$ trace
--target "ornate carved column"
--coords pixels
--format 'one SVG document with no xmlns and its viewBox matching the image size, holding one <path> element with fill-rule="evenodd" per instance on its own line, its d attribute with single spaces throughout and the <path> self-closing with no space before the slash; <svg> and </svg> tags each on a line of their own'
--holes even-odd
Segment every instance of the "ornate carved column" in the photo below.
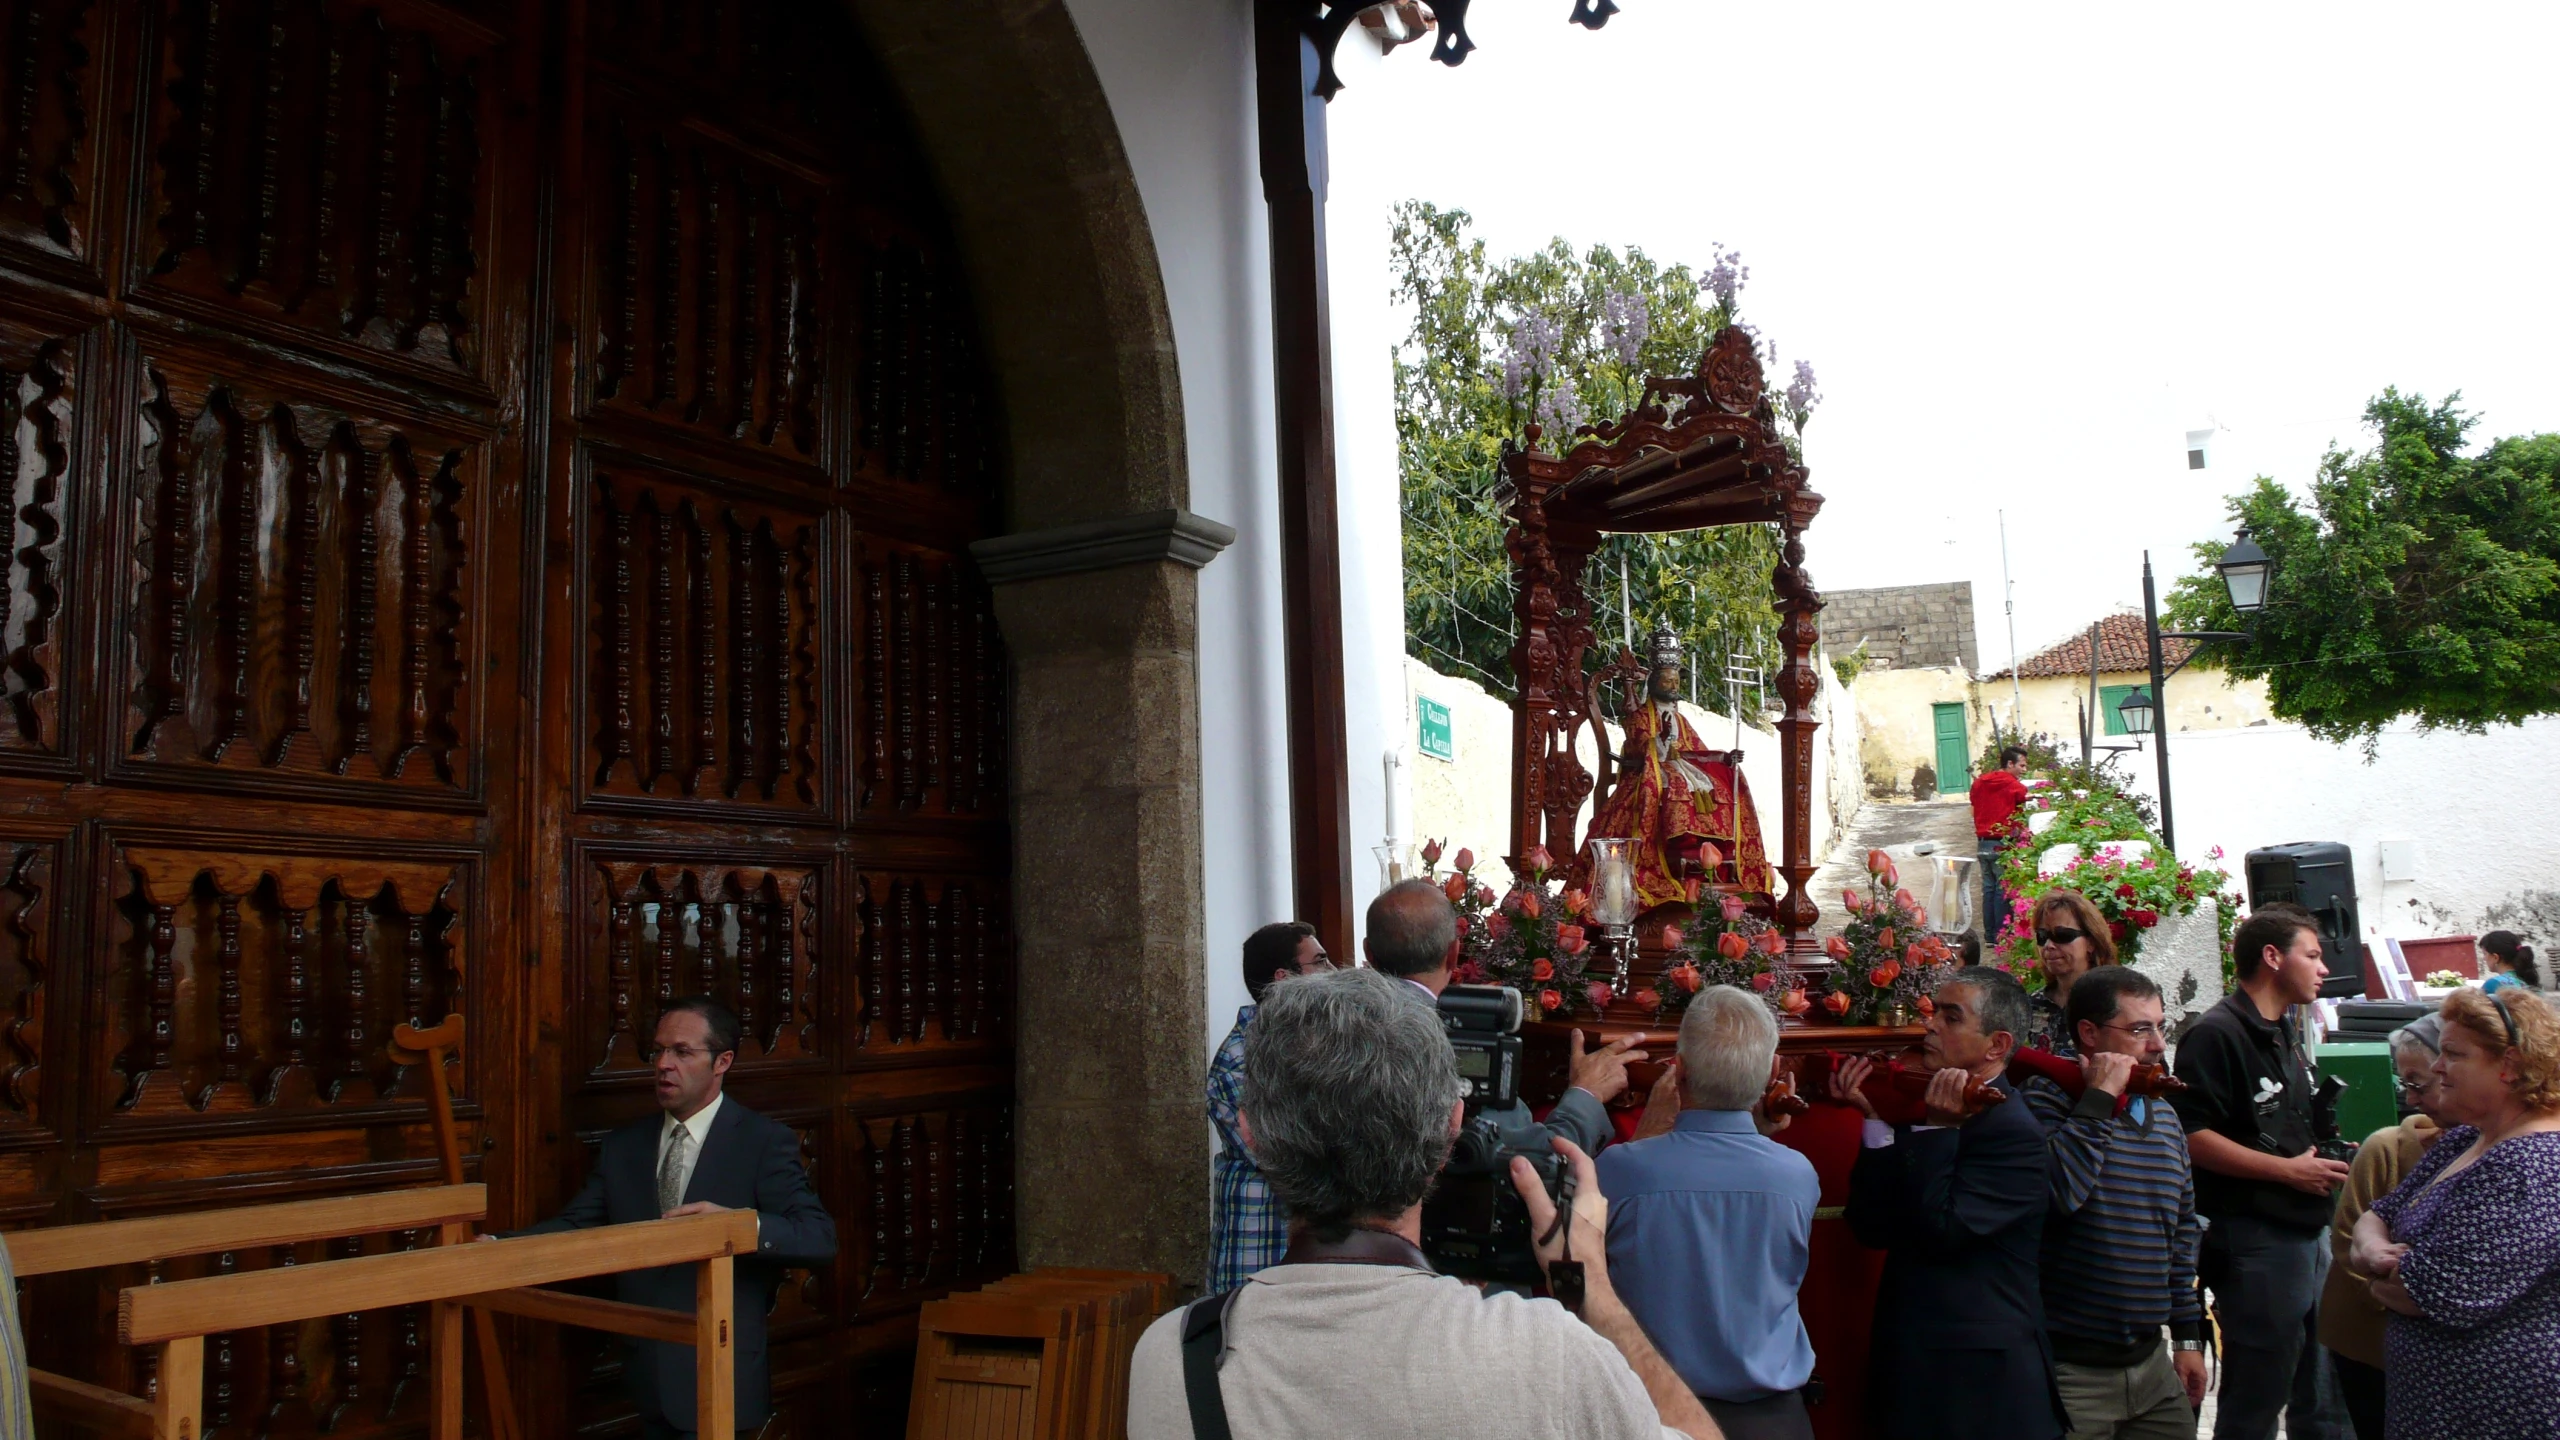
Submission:
<svg viewBox="0 0 2560 1440">
<path fill-rule="evenodd" d="M 1802 531 L 1820 505 L 1820 497 L 1801 490 L 1789 496 L 1782 522 L 1783 550 L 1772 580 L 1777 594 L 1783 659 L 1776 683 L 1785 708 L 1777 725 L 1784 778 L 1781 875 L 1786 879 L 1786 894 L 1777 903 L 1776 921 L 1787 934 L 1791 952 L 1809 956 L 1815 947 L 1810 933 L 1818 917 L 1818 906 L 1808 889 L 1815 867 L 1810 851 L 1810 820 L 1814 734 L 1820 724 L 1812 707 L 1821 690 L 1813 652 L 1818 638 L 1815 617 L 1823 603 L 1803 565 Z"/>
</svg>

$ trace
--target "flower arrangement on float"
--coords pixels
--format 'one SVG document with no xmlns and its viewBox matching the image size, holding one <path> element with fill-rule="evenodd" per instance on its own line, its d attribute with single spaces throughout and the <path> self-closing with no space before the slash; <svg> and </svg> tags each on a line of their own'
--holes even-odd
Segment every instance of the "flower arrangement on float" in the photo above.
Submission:
<svg viewBox="0 0 2560 1440">
<path fill-rule="evenodd" d="M 1471 849 L 1461 848 L 1450 857 L 1453 868 L 1444 878 L 1436 874 L 1444 843 L 1434 840 L 1423 845 L 1420 855 L 1458 912 L 1461 959 L 1452 978 L 1458 983 L 1508 986 L 1520 991 L 1534 1018 L 1560 1018 L 1583 1012 L 1595 1017 L 1616 998 L 1612 985 L 1587 970 L 1597 951 L 1598 927 L 1591 921 L 1589 896 L 1567 887 L 1549 852 L 1541 845 L 1522 857 L 1511 888 L 1500 896 L 1474 877 L 1476 858 Z"/>
<path fill-rule="evenodd" d="M 1788 982 L 1776 964 L 1785 952 L 1784 936 L 1768 919 L 1753 912 L 1742 898 L 1729 896 L 1696 897 L 1696 915 L 1689 928 L 1665 927 L 1663 939 L 1669 959 L 1656 988 L 1640 989 L 1631 997 L 1636 1004 L 1652 1011 L 1658 1021 L 1676 1022 L 1694 996 L 1709 986 L 1728 985 L 1758 993 L 1779 1016 L 1805 1015 L 1811 1004 L 1802 987 Z"/>
<path fill-rule="evenodd" d="M 1899 887 L 1898 866 L 1881 850 L 1868 851 L 1865 893 L 1853 888 L 1842 892 L 1849 923 L 1825 943 L 1826 954 L 1836 962 L 1827 990 L 1816 1004 L 1822 1013 L 1845 1024 L 1903 1024 L 1933 1012 L 1933 992 L 1954 970 L 1952 951 L 1943 938 L 1929 929 L 1926 912 L 1909 890 Z"/>
</svg>

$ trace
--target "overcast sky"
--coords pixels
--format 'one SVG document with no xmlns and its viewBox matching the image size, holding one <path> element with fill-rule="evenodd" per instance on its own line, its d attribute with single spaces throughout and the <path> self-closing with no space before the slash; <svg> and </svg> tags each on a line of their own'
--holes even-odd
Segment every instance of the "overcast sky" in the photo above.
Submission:
<svg viewBox="0 0 2560 1440">
<path fill-rule="evenodd" d="M 2188 543 L 2227 531 L 2221 498 L 2266 472 L 2300 489 L 2330 441 L 2362 447 L 2361 407 L 2387 383 L 2435 397 L 2460 388 L 2488 435 L 2560 429 L 2560 271 L 2555 271 L 2553 56 L 2560 53 L 2560 6 L 2167 4 L 2140 7 L 1752 5 L 1735 0 L 1630 0 L 1600 33 L 1567 25 L 1568 0 L 1476 0 L 1470 29 L 1481 48 L 1455 71 L 1427 63 L 1421 43 L 1401 49 L 1335 106 L 1335 167 L 1355 185 L 1389 166 L 1407 195 L 1470 211 L 1496 256 L 1545 243 L 1632 245 L 1702 269 L 1716 241 L 1739 250 L 1752 271 L 1741 309 L 1792 360 L 1811 360 L 1826 399 L 1806 431 L 1808 461 L 1828 505 L 1808 536 L 1809 566 L 1826 589 L 1971 579 L 1986 671 L 2007 663 L 1996 514 L 2004 508 L 2022 652 L 2138 600 L 2144 547 L 2168 575 L 2186 568 Z M 1336 293 L 1337 345 L 1374 343 L 1368 296 Z M 2186 469 L 2183 432 L 2218 422 L 2209 469 Z"/>
</svg>

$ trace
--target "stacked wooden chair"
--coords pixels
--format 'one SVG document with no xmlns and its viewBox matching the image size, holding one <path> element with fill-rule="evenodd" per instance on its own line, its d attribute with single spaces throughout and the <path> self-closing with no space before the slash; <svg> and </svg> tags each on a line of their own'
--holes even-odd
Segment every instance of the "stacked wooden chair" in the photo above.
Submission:
<svg viewBox="0 0 2560 1440">
<path fill-rule="evenodd" d="M 1130 1358 L 1141 1333 L 1169 1304 L 1171 1281 L 1165 1274 L 1052 1268 L 1011 1277 L 979 1290 L 927 1303 L 921 1310 L 908 1440 L 1126 1440 Z"/>
</svg>

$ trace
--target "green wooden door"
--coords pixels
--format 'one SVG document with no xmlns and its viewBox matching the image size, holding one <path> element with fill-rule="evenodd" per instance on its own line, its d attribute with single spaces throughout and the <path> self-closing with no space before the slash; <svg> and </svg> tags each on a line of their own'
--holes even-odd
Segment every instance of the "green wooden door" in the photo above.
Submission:
<svg viewBox="0 0 2560 1440">
<path fill-rule="evenodd" d="M 1938 787 L 1941 794 L 1961 794 L 1967 791 L 1970 784 L 1968 731 L 1965 705 L 1961 703 L 1937 703 L 1933 710 Z"/>
<path fill-rule="evenodd" d="M 2118 736 L 2130 733 L 2125 723 L 2120 707 L 2123 701 L 2141 686 L 2135 685 L 2108 685 L 2099 688 L 2099 706 L 2103 719 L 2103 735 Z"/>
</svg>

